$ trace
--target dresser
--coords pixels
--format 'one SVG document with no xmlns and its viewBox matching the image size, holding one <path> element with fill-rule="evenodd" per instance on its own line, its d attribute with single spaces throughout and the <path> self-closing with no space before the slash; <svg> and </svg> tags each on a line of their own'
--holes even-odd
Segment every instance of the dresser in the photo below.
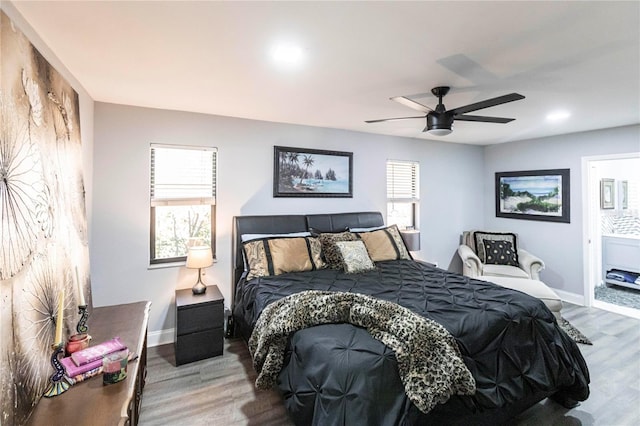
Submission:
<svg viewBox="0 0 640 426">
<path fill-rule="evenodd" d="M 49 425 L 121 425 L 128 426 L 137 425 L 143 390 L 146 378 L 147 344 L 147 330 L 150 301 L 126 304 L 94 308 L 88 320 L 89 333 L 92 337 L 92 343 L 96 344 L 117 337 L 133 352 L 138 353 L 138 359 L 129 363 L 127 367 L 127 376 L 122 382 L 104 386 L 101 374 L 72 386 L 63 394 L 50 398 L 41 398 L 36 406 L 27 423 L 34 426 Z"/>
<path fill-rule="evenodd" d="M 216 285 L 207 286 L 206 292 L 195 296 L 191 289 L 177 290 L 175 294 L 176 308 L 175 358 L 177 366 L 188 363 L 220 355 L 223 353 L 224 333 L 224 298 Z"/>
</svg>

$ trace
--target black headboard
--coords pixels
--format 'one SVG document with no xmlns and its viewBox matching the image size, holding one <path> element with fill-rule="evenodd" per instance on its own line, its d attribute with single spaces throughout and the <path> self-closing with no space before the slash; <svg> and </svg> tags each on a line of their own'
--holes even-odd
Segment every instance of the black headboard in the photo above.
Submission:
<svg viewBox="0 0 640 426">
<path fill-rule="evenodd" d="M 349 228 L 383 226 L 384 222 L 381 212 L 354 212 L 352 213 L 316 214 L 308 215 L 275 215 L 253 216 L 234 216 L 233 255 L 233 296 L 235 296 L 235 288 L 244 270 L 241 239 L 241 234 L 254 234 L 258 233 L 265 234 L 301 232 L 313 229 L 318 232 L 336 232 L 343 231 Z"/>
</svg>

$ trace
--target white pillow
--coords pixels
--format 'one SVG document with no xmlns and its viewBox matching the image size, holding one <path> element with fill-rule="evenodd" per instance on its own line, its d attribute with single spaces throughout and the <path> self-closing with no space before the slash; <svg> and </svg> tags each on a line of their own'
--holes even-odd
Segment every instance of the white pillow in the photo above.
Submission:
<svg viewBox="0 0 640 426">
<path fill-rule="evenodd" d="M 380 225 L 382 226 L 363 228 L 349 228 L 349 231 L 352 232 L 368 232 L 377 230 L 384 229 L 388 226 L 385 225 Z"/>
<path fill-rule="evenodd" d="M 311 236 L 311 233 L 307 231 L 290 233 L 270 234 L 241 234 L 241 242 L 246 242 L 251 240 L 268 238 L 285 237 L 304 237 Z"/>
</svg>

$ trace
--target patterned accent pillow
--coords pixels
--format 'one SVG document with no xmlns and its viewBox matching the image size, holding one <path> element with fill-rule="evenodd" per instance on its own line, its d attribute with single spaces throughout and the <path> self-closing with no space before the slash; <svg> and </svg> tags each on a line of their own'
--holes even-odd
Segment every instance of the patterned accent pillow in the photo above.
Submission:
<svg viewBox="0 0 640 426">
<path fill-rule="evenodd" d="M 482 263 L 487 263 L 487 257 L 485 251 L 485 241 L 507 241 L 511 243 L 514 251 L 516 255 L 516 263 L 517 261 L 517 252 L 516 235 L 513 233 L 502 233 L 494 232 L 476 231 L 473 235 L 473 239 L 475 244 L 475 248 L 476 252 Z"/>
<path fill-rule="evenodd" d="M 245 270 L 249 272 L 246 279 L 249 280 L 255 277 L 268 276 L 269 272 L 268 263 L 265 248 L 265 244 L 264 240 L 253 240 L 243 244 L 243 251 L 245 266 Z"/>
<path fill-rule="evenodd" d="M 375 269 L 375 266 L 369 256 L 366 248 L 363 242 L 359 240 L 354 241 L 341 241 L 335 243 L 337 250 L 341 256 L 344 269 L 346 273 L 356 273 L 363 272 Z"/>
<path fill-rule="evenodd" d="M 321 257 L 321 244 L 317 237 L 299 237 L 297 238 L 266 238 L 243 243 L 243 249 L 246 265 L 248 272 L 246 280 L 258 277 L 283 274 L 289 272 L 296 272 L 320 269 L 326 266 Z"/>
<path fill-rule="evenodd" d="M 510 241 L 504 241 L 484 240 L 484 248 L 486 259 L 485 263 L 490 264 L 518 266 L 518 260 L 517 255 Z"/>
<path fill-rule="evenodd" d="M 383 229 L 376 230 L 369 232 L 360 232 L 356 233 L 359 238 L 362 239 L 372 260 L 375 262 L 388 260 L 407 259 L 412 259 L 402 238 L 397 225 L 392 225 Z"/>
<path fill-rule="evenodd" d="M 343 269 L 342 258 L 336 246 L 336 242 L 347 241 L 354 241 L 358 239 L 356 235 L 350 232 L 346 231 L 345 232 L 333 233 L 321 233 L 318 238 L 322 246 L 322 256 L 328 267 L 334 269 Z"/>
</svg>

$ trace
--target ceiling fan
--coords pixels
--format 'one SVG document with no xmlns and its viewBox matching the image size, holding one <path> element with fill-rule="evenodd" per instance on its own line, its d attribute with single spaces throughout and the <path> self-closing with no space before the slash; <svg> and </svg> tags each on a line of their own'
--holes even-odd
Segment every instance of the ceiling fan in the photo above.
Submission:
<svg viewBox="0 0 640 426">
<path fill-rule="evenodd" d="M 474 111 L 510 102 L 520 100 L 526 97 L 517 93 L 513 93 L 467 105 L 449 110 L 447 110 L 442 102 L 442 98 L 449 92 L 450 87 L 446 86 L 441 86 L 431 89 L 433 95 L 439 98 L 439 103 L 434 110 L 413 100 L 403 96 L 392 97 L 390 99 L 416 110 L 426 113 L 426 115 L 422 116 L 403 117 L 372 120 L 364 121 L 367 123 L 372 123 L 407 119 L 427 118 L 427 125 L 423 131 L 436 136 L 443 136 L 452 133 L 452 125 L 454 120 L 499 123 L 507 123 L 516 119 L 510 118 L 491 117 L 472 115 L 465 115 L 465 113 Z"/>
</svg>

